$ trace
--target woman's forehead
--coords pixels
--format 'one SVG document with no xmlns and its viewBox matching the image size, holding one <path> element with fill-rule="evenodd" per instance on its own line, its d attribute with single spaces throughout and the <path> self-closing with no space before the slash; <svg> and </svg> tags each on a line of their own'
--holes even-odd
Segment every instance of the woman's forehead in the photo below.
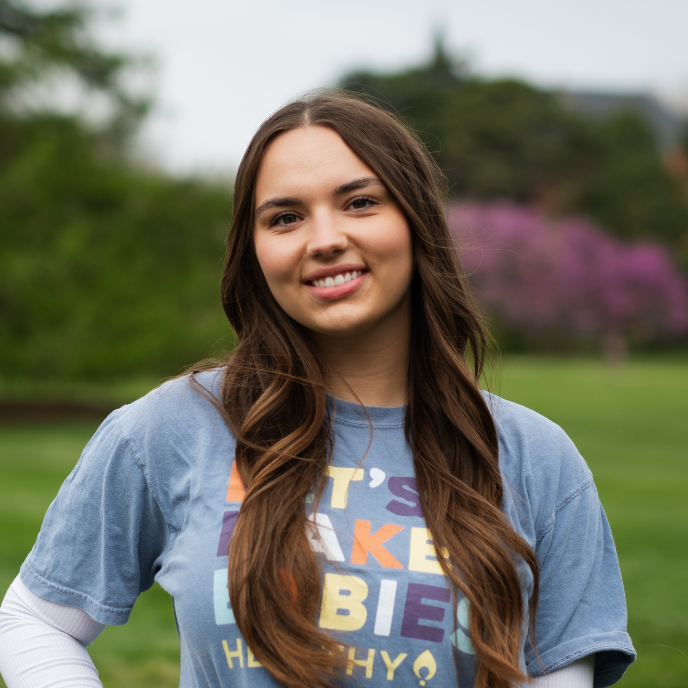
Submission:
<svg viewBox="0 0 688 688">
<path fill-rule="evenodd" d="M 329 128 L 320 126 L 311 126 L 288 131 L 274 139 L 267 148 L 260 165 L 256 182 L 256 208 L 269 196 L 301 194 L 327 189 L 331 190 L 356 178 L 376 175 L 347 145 L 335 131 Z"/>
</svg>

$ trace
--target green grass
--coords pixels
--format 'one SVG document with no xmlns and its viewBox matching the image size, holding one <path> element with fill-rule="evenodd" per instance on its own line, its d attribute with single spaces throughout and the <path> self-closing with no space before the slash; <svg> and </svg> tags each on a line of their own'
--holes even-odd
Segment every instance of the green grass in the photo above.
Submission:
<svg viewBox="0 0 688 688">
<path fill-rule="evenodd" d="M 561 425 L 572 437 L 590 465 L 615 536 L 628 599 L 629 629 L 640 658 L 618 685 L 624 688 L 684 688 L 688 683 L 688 360 L 675 359 L 639 361 L 613 370 L 597 362 L 513 358 L 506 361 L 500 383 L 492 391 L 537 410 Z M 45 511 L 96 425 L 87 423 L 65 425 L 28 425 L 16 428 L 0 427 L 0 592 L 8 586 L 33 543 Z M 141 597 L 126 627 L 109 627 L 90 649 L 106 688 L 172 687 L 178 684 L 178 644 L 170 600 L 157 586 Z"/>
<path fill-rule="evenodd" d="M 590 466 L 614 534 L 628 601 L 629 629 L 639 658 L 618 685 L 624 688 L 685 688 L 688 684 L 688 361 L 643 361 L 616 370 L 593 362 L 536 361 L 512 359 L 505 363 L 500 394 L 536 410 L 561 425 L 573 439 Z"/>
</svg>

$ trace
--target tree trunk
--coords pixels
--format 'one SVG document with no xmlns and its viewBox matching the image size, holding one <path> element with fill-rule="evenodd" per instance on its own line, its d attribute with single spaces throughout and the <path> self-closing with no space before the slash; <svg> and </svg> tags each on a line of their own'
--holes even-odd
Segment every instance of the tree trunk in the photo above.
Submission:
<svg viewBox="0 0 688 688">
<path fill-rule="evenodd" d="M 628 345 L 626 337 L 620 331 L 613 330 L 604 333 L 602 337 L 602 347 L 605 360 L 609 365 L 616 366 L 622 365 L 627 361 L 628 355 Z"/>
</svg>

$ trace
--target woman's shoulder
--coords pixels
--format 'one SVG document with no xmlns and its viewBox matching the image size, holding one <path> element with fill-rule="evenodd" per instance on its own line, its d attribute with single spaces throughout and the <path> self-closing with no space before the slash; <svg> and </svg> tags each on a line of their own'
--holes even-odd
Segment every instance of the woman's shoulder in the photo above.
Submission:
<svg viewBox="0 0 688 688">
<path fill-rule="evenodd" d="M 145 483 L 171 522 L 176 518 L 175 505 L 186 502 L 191 484 L 209 473 L 226 471 L 227 457 L 233 454 L 234 439 L 218 407 L 222 376 L 222 370 L 210 370 L 198 374 L 182 376 L 164 383 L 141 398 L 113 412 L 102 424 L 85 449 L 79 463 L 83 473 L 93 476 L 102 476 L 116 468 L 137 464 Z"/>
<path fill-rule="evenodd" d="M 496 424 L 499 442 L 500 467 L 506 484 L 526 501 L 534 513 L 542 515 L 555 513 L 587 489 L 594 488 L 592 473 L 572 440 L 560 426 L 533 410 L 484 391 L 484 396 Z"/>
<path fill-rule="evenodd" d="M 180 376 L 165 382 L 135 401 L 120 408 L 112 414 L 126 436 L 136 437 L 151 433 L 158 433 L 173 429 L 179 431 L 192 426 L 196 428 L 222 421 L 218 405 L 220 405 L 222 373 L 222 369 L 212 369 L 197 373 Z"/>
<path fill-rule="evenodd" d="M 214 369 L 191 375 L 182 376 L 166 382 L 139 399 L 113 412 L 101 426 L 91 442 L 98 440 L 113 445 L 126 446 L 127 450 L 146 473 L 157 469 L 166 472 L 176 464 L 181 468 L 188 465 L 192 459 L 217 447 L 224 451 L 233 438 L 223 418 L 220 409 L 222 370 Z"/>
<path fill-rule="evenodd" d="M 518 457 L 539 468 L 552 468 L 564 459 L 580 458 L 580 466 L 587 468 L 571 439 L 559 425 L 537 412 L 520 404 L 505 399 L 489 392 L 482 392 L 496 425 L 502 451 L 514 458 Z"/>
</svg>

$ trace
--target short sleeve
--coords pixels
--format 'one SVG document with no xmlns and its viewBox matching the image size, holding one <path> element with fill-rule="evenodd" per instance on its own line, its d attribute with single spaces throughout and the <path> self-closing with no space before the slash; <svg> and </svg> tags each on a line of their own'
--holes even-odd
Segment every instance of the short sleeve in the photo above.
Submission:
<svg viewBox="0 0 688 688">
<path fill-rule="evenodd" d="M 596 654 L 594 688 L 603 688 L 617 682 L 635 658 L 635 653 L 626 629 L 627 618 L 624 591 L 612 534 L 592 480 L 589 476 L 567 494 L 561 496 L 551 517 L 537 537 L 536 551 L 540 564 L 540 597 L 536 620 L 537 656 L 530 645 L 526 650 L 528 673 L 534 676 L 554 671 L 586 655 Z"/>
<path fill-rule="evenodd" d="M 32 592 L 49 601 L 82 609 L 98 622 L 117 626 L 126 622 L 137 596 L 152 585 L 168 543 L 168 529 L 163 515 L 147 483 L 142 469 L 121 429 L 118 419 L 119 412 L 114 412 L 104 422 L 86 447 L 73 471 L 65 481 L 47 513 L 35 545 L 21 568 L 21 579 Z"/>
</svg>

